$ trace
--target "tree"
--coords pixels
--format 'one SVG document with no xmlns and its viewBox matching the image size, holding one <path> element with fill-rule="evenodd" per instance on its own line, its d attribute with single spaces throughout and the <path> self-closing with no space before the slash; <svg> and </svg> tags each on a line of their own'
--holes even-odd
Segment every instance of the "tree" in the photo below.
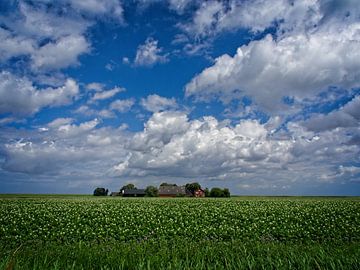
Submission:
<svg viewBox="0 0 360 270">
<path fill-rule="evenodd" d="M 205 191 L 205 197 L 210 197 L 210 192 L 208 188 L 205 188 L 204 193 Z"/>
<path fill-rule="evenodd" d="M 210 197 L 223 197 L 224 193 L 222 189 L 217 187 L 215 187 L 211 189 L 210 193 Z"/>
<path fill-rule="evenodd" d="M 134 184 L 130 183 L 128 184 L 123 186 L 120 190 L 121 193 L 124 189 L 125 190 L 137 189 Z"/>
<path fill-rule="evenodd" d="M 215 187 L 211 189 L 210 193 L 210 197 L 230 197 L 230 192 L 228 188 L 220 189 L 222 188 Z"/>
<path fill-rule="evenodd" d="M 94 196 L 107 196 L 108 192 L 108 191 L 107 189 L 98 187 L 98 188 L 95 189 L 93 193 Z"/>
<path fill-rule="evenodd" d="M 188 183 L 185 185 L 186 191 L 187 189 L 190 193 L 191 192 L 192 195 L 194 195 L 195 191 L 199 189 L 201 189 L 201 185 L 199 183 L 195 182 L 193 183 Z"/>
<path fill-rule="evenodd" d="M 230 192 L 228 188 L 224 188 L 223 191 L 224 198 L 225 197 L 230 197 Z"/>
<path fill-rule="evenodd" d="M 175 184 L 171 184 L 164 182 L 159 185 L 161 186 L 178 186 Z"/>
<path fill-rule="evenodd" d="M 158 195 L 158 189 L 156 187 L 152 186 L 147 186 L 145 190 L 146 197 L 157 197 Z"/>
</svg>

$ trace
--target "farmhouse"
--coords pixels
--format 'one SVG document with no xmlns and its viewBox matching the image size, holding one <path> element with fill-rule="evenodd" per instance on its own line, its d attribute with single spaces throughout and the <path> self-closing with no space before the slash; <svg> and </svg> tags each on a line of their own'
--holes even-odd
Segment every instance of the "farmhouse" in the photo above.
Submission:
<svg viewBox="0 0 360 270">
<path fill-rule="evenodd" d="M 146 189 L 126 189 L 122 190 L 122 196 L 125 197 L 144 197 L 146 195 L 145 190 Z"/>
<path fill-rule="evenodd" d="M 187 196 L 191 196 L 191 195 L 185 188 L 185 186 L 160 186 L 158 192 L 159 197 L 170 197 Z"/>
</svg>

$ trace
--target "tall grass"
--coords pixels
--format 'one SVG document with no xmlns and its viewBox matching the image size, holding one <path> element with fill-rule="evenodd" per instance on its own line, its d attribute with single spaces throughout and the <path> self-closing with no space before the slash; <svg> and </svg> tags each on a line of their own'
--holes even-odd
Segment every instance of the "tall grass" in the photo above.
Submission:
<svg viewBox="0 0 360 270">
<path fill-rule="evenodd" d="M 214 242 L 206 240 L 197 242 L 180 239 L 167 240 L 119 243 L 115 242 L 98 244 L 82 243 L 67 245 L 51 244 L 53 243 L 24 246 L 17 250 L 15 254 L 13 250 L 1 250 L 3 255 L 0 260 L 0 267 L 7 270 L 16 269 L 195 269 L 199 270 L 204 269 L 340 269 L 360 269 L 360 249 L 358 244 L 354 243 L 345 245 L 340 243 L 323 245 L 316 243 L 309 244 L 293 243 L 281 243 L 277 242 L 271 243 L 255 242 L 227 241 Z"/>
</svg>

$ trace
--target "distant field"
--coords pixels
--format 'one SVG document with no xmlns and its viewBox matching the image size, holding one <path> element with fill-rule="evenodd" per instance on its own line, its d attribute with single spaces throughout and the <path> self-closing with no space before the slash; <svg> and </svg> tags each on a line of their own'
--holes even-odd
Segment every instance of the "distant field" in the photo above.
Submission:
<svg viewBox="0 0 360 270">
<path fill-rule="evenodd" d="M 170 199 L 148 198 L 96 198 L 84 195 L 0 195 L 0 268 L 7 269 L 196 269 L 282 269 L 360 269 L 360 197 L 235 197 L 227 199 L 208 199 L 182 198 Z"/>
</svg>

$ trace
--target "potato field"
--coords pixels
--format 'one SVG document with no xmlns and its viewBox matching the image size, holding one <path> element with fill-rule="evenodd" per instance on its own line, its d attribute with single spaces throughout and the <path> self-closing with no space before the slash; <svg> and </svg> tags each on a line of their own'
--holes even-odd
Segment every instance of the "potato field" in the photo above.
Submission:
<svg viewBox="0 0 360 270">
<path fill-rule="evenodd" d="M 360 269 L 360 200 L 356 198 L 247 198 L 213 199 L 177 198 L 168 199 L 137 198 L 100 198 L 84 197 L 28 196 L 20 197 L 2 196 L 0 200 L 0 241 L 1 249 L 0 266 L 4 269 L 91 269 L 271 269 L 279 268 L 310 269 L 316 267 L 320 269 Z"/>
</svg>

